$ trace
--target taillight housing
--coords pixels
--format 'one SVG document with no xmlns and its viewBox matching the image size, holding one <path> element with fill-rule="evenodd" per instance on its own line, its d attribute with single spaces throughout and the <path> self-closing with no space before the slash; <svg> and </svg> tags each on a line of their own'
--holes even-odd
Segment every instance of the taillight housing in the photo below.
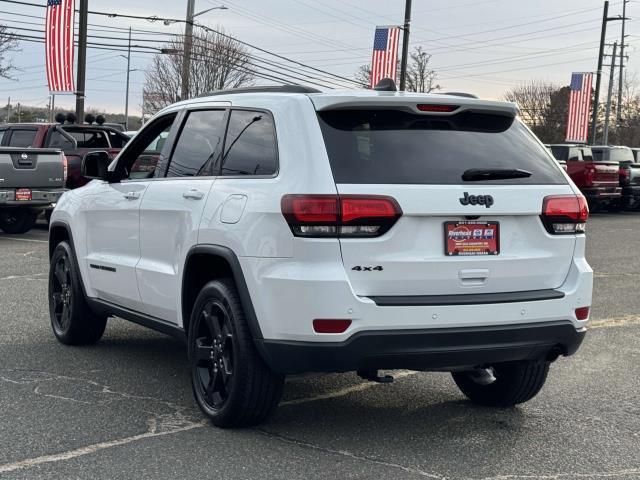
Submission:
<svg viewBox="0 0 640 480">
<path fill-rule="evenodd" d="M 585 177 L 584 182 L 585 186 L 593 186 L 593 181 L 594 183 L 596 173 L 596 169 L 595 165 L 591 164 L 586 164 L 584 168 L 584 175 Z"/>
<path fill-rule="evenodd" d="M 62 155 L 63 165 L 63 174 L 65 185 L 68 178 L 68 160 L 65 154 Z"/>
<path fill-rule="evenodd" d="M 623 166 L 619 168 L 619 173 L 620 181 L 621 185 L 629 185 L 630 183 L 630 171 L 628 166 Z"/>
<path fill-rule="evenodd" d="M 582 195 L 559 195 L 545 197 L 543 203 L 541 219 L 547 230 L 550 234 L 558 235 L 567 234 L 581 234 L 585 233 L 589 212 L 587 201 Z"/>
<path fill-rule="evenodd" d="M 402 211 L 396 200 L 389 196 L 366 195 L 285 195 L 281 201 L 282 212 L 294 235 L 298 237 L 332 237 L 361 238 L 378 237 L 388 232 L 402 215 Z"/>
</svg>

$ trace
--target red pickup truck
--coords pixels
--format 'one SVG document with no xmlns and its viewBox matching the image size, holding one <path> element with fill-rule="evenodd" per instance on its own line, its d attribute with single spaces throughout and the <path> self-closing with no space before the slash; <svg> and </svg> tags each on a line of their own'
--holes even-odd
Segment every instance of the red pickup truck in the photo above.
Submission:
<svg viewBox="0 0 640 480">
<path fill-rule="evenodd" d="M 74 189 L 84 185 L 88 182 L 81 174 L 82 161 L 86 154 L 93 151 L 108 151 L 114 158 L 129 140 L 129 137 L 110 127 L 82 124 L 29 123 L 22 124 L 0 124 L 0 147 L 23 148 L 50 148 L 62 150 L 67 159 L 68 165 L 67 189 Z M 61 133 L 61 128 L 68 136 Z M 76 141 L 73 143 L 69 135 Z"/>
<path fill-rule="evenodd" d="M 579 188 L 588 201 L 591 211 L 597 211 L 604 207 L 608 209 L 616 210 L 620 208 L 622 201 L 622 189 L 620 185 L 619 170 L 620 166 L 618 161 L 609 161 L 594 159 L 593 153 L 590 147 L 583 145 L 557 144 L 548 146 L 558 161 L 566 161 L 567 167 L 567 172 L 573 181 Z"/>
</svg>

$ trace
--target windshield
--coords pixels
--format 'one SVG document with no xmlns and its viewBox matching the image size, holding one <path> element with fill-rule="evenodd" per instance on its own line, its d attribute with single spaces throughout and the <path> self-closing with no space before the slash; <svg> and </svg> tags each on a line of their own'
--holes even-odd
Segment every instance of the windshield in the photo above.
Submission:
<svg viewBox="0 0 640 480">
<path fill-rule="evenodd" d="M 544 147 L 519 121 L 509 117 L 492 114 L 465 112 L 449 117 L 420 115 L 397 110 L 336 110 L 319 113 L 319 119 L 336 183 L 359 184 L 463 184 L 462 174 L 469 169 L 520 169 L 533 173 L 528 178 L 485 180 L 479 183 L 496 184 L 562 184 L 566 181 Z"/>
</svg>

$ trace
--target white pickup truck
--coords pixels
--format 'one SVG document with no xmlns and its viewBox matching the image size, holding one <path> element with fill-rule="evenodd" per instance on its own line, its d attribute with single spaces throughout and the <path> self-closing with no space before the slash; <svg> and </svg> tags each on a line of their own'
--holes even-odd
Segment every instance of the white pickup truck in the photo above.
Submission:
<svg viewBox="0 0 640 480">
<path fill-rule="evenodd" d="M 32 149 L 0 148 L 0 230 L 8 234 L 23 234 L 32 229 L 39 214 L 43 211 L 51 211 L 65 191 L 65 184 L 67 173 L 67 165 L 65 155 L 58 149 Z"/>
</svg>

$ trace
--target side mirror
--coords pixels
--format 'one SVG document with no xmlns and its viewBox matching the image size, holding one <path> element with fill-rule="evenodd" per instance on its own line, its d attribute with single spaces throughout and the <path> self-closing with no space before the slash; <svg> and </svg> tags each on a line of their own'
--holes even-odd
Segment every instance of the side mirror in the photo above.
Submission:
<svg viewBox="0 0 640 480">
<path fill-rule="evenodd" d="M 112 161 L 110 155 L 105 151 L 94 151 L 86 154 L 83 159 L 81 171 L 83 177 L 90 179 L 104 180 L 108 181 L 111 176 L 109 173 L 108 168 Z"/>
</svg>

